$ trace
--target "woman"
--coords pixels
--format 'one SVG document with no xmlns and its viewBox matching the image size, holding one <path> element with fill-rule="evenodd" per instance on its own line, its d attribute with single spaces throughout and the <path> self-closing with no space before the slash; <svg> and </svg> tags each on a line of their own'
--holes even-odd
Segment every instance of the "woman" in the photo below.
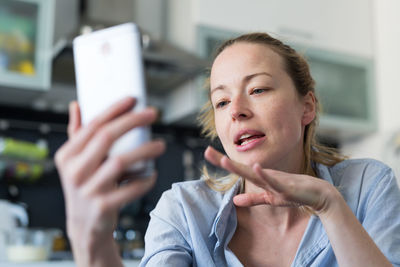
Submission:
<svg viewBox="0 0 400 267">
<path fill-rule="evenodd" d="M 255 33 L 238 37 L 225 43 L 219 50 L 212 66 L 210 77 L 210 100 L 202 117 L 203 130 L 211 137 L 219 137 L 227 156 L 209 147 L 205 152 L 205 159 L 235 175 L 214 179 L 210 178 L 176 184 L 164 194 L 153 211 L 145 239 L 146 249 L 141 266 L 385 266 L 400 265 L 400 194 L 393 172 L 381 163 L 371 160 L 346 160 L 314 142 L 314 133 L 318 110 L 318 102 L 314 93 L 314 85 L 307 63 L 292 49 L 266 34 Z M 123 113 L 134 105 L 131 99 L 115 106 L 88 127 L 80 128 L 79 111 L 76 104 L 71 105 L 70 139 L 57 154 L 56 161 L 61 175 L 67 206 L 68 234 L 79 266 L 120 266 L 121 262 L 112 239 L 118 208 L 126 202 L 143 193 L 150 185 L 152 181 L 138 180 L 127 187 L 115 187 L 126 165 L 144 158 L 155 157 L 163 152 L 164 144 L 158 140 L 118 159 L 103 160 L 113 140 L 130 128 L 147 123 L 156 117 L 152 109 L 140 114 Z"/>
<path fill-rule="evenodd" d="M 307 63 L 291 48 L 266 34 L 255 33 L 241 36 L 222 45 L 213 63 L 210 76 L 210 100 L 202 117 L 203 129 L 208 136 L 219 137 L 227 156 L 211 148 L 206 149 L 205 156 L 208 161 L 241 177 L 236 179 L 231 176 L 220 179 L 208 179 L 174 185 L 171 190 L 165 192 L 151 215 L 151 219 L 145 239 L 146 251 L 141 266 L 338 266 L 400 266 L 400 195 L 393 172 L 381 163 L 371 160 L 345 160 L 328 149 L 315 143 L 314 135 L 318 106 L 314 91 L 314 85 Z"/>
</svg>

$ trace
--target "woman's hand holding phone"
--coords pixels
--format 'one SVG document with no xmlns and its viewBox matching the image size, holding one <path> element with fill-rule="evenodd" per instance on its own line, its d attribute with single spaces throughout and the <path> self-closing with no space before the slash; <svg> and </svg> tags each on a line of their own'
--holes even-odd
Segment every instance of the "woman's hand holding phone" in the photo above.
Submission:
<svg viewBox="0 0 400 267">
<path fill-rule="evenodd" d="M 81 127 L 81 119 L 79 106 L 77 102 L 70 103 L 70 119 L 68 127 L 69 140 L 56 152 L 55 160 L 60 176 L 66 204 L 67 230 L 71 243 L 76 261 L 78 266 L 117 266 L 121 261 L 113 237 L 113 232 L 117 224 L 118 210 L 129 202 L 140 197 L 152 187 L 156 178 L 156 172 L 145 178 L 127 176 L 126 170 L 134 163 L 149 159 L 153 159 L 162 154 L 165 149 L 164 141 L 150 141 L 131 151 L 118 155 L 107 157 L 108 153 L 114 142 L 125 133 L 133 128 L 148 125 L 154 122 L 158 113 L 152 108 L 146 108 L 140 112 L 131 112 L 136 102 L 134 98 L 128 97 L 112 105 L 109 109 L 98 116 L 85 127 Z M 119 184 L 123 179 L 131 179 L 129 183 Z"/>
</svg>

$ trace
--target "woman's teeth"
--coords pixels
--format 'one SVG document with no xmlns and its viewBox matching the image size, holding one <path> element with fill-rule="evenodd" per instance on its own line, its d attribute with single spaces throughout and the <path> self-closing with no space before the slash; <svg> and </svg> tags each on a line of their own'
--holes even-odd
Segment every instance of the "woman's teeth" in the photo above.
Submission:
<svg viewBox="0 0 400 267">
<path fill-rule="evenodd" d="M 244 145 L 259 137 L 260 136 L 253 136 L 249 134 L 246 134 L 242 136 L 241 137 L 239 141 L 239 145 Z"/>
<path fill-rule="evenodd" d="M 241 143 L 240 145 L 245 145 L 253 140 L 254 139 L 247 139 L 242 142 Z"/>
<path fill-rule="evenodd" d="M 242 134 L 244 135 L 240 136 L 239 140 L 241 140 L 247 138 L 251 136 L 250 134 Z"/>
</svg>

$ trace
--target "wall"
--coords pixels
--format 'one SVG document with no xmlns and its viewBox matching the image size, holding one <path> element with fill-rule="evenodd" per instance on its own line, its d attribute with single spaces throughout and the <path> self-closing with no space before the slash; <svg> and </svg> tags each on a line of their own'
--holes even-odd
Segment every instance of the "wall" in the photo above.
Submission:
<svg viewBox="0 0 400 267">
<path fill-rule="evenodd" d="M 397 161 L 397 165 L 391 158 L 390 155 L 392 147 L 388 147 L 387 143 L 395 131 L 400 131 L 400 90 L 399 79 L 400 71 L 399 67 L 400 57 L 400 26 L 400 18 L 397 13 L 400 9 L 400 2 L 396 0 L 374 0 L 374 35 L 375 39 L 374 48 L 376 71 L 377 104 L 378 106 L 378 131 L 374 134 L 361 139 L 343 144 L 343 152 L 354 157 L 372 157 L 389 163 L 397 172 L 398 181 L 400 182 L 400 157 Z"/>
<path fill-rule="evenodd" d="M 167 17 L 168 29 L 167 40 L 171 43 L 176 45 L 188 51 L 195 52 L 196 45 L 195 30 L 195 23 L 194 19 L 197 6 L 197 0 L 169 0 L 168 5 L 168 12 Z"/>
</svg>

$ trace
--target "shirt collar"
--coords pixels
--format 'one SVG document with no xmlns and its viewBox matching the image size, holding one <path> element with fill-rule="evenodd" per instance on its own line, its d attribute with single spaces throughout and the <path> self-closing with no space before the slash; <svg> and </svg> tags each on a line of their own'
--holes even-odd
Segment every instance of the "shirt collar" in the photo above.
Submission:
<svg viewBox="0 0 400 267">
<path fill-rule="evenodd" d="M 220 207 L 213 223 L 209 237 L 215 235 L 216 239 L 217 239 L 216 248 L 220 246 L 222 241 L 226 240 L 225 236 L 236 229 L 237 220 L 236 219 L 236 211 L 234 207 L 233 201 L 233 197 L 238 194 L 241 186 L 241 177 L 228 191 L 224 192 L 223 199 L 222 199 Z"/>
</svg>

